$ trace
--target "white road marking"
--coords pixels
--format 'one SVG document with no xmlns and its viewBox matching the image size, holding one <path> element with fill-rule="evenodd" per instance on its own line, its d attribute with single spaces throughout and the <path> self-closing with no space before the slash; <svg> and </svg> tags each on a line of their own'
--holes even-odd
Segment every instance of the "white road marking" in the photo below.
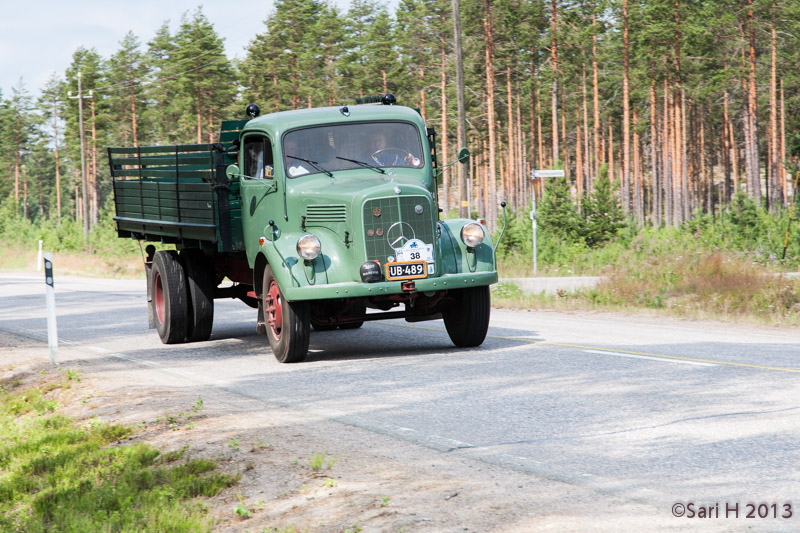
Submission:
<svg viewBox="0 0 800 533">
<path fill-rule="evenodd" d="M 617 352 L 596 350 L 583 350 L 584 352 L 598 354 L 629 358 L 649 360 L 664 362 L 710 367 L 718 365 L 710 363 L 684 360 L 672 359 L 665 357 L 658 357 L 639 355 L 621 353 Z"/>
</svg>

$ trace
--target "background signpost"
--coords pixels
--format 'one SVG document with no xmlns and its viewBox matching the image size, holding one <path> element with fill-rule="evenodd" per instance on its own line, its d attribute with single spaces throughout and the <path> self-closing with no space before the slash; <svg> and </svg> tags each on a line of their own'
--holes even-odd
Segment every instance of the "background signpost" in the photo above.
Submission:
<svg viewBox="0 0 800 533">
<path fill-rule="evenodd" d="M 537 244 L 537 231 L 536 208 L 536 203 L 535 180 L 533 185 L 531 188 L 532 202 L 532 208 L 530 216 L 532 222 L 533 244 L 533 267 L 534 275 L 537 275 L 538 269 Z M 565 177 L 565 170 L 552 170 L 534 169 L 532 172 L 532 181 L 539 178 L 558 177 Z"/>
</svg>

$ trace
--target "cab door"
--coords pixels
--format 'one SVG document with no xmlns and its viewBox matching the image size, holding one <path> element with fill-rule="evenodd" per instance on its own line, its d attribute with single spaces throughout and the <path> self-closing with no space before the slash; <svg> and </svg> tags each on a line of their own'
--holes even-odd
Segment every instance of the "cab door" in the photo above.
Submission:
<svg viewBox="0 0 800 533">
<path fill-rule="evenodd" d="M 244 135 L 241 144 L 240 186 L 241 190 L 243 227 L 248 259 L 252 264 L 258 249 L 258 241 L 262 237 L 272 240 L 272 231 L 268 223 L 271 220 L 278 221 L 280 201 L 278 191 L 279 181 L 275 176 L 273 154 L 273 144 L 269 136 L 261 133 L 252 133 Z"/>
</svg>

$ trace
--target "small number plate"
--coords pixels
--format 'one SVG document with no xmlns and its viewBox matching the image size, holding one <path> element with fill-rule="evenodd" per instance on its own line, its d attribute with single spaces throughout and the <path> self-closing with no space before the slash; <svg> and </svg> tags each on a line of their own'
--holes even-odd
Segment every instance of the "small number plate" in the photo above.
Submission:
<svg viewBox="0 0 800 533">
<path fill-rule="evenodd" d="M 424 261 L 412 261 L 410 262 L 406 262 L 388 263 L 386 266 L 386 279 L 389 280 L 412 279 L 423 278 L 427 277 L 427 263 Z"/>
</svg>

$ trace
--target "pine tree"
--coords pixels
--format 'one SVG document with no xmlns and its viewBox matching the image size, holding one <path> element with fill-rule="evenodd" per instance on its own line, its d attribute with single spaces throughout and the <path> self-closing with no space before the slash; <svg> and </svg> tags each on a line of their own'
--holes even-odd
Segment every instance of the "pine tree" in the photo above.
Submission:
<svg viewBox="0 0 800 533">
<path fill-rule="evenodd" d="M 600 246 L 615 237 L 621 229 L 627 225 L 625 221 L 625 213 L 616 196 L 617 187 L 612 185 L 608 178 L 607 168 L 602 166 L 600 174 L 595 183 L 595 188 L 585 199 L 583 203 L 582 216 L 584 223 L 579 232 L 586 244 L 593 248 Z"/>
<path fill-rule="evenodd" d="M 538 206 L 537 213 L 537 221 L 541 226 L 543 231 L 547 231 L 553 238 L 563 243 L 573 243 L 580 239 L 580 222 L 576 206 L 571 197 L 569 184 L 564 176 L 553 178 L 547 178 L 542 199 Z"/>
<path fill-rule="evenodd" d="M 185 132 L 193 131 L 197 143 L 213 142 L 219 130 L 219 124 L 222 119 L 228 118 L 236 96 L 235 75 L 232 64 L 225 54 L 222 40 L 218 35 L 199 7 L 190 19 L 185 15 L 175 38 L 176 47 L 173 56 L 175 63 L 180 65 L 179 72 L 175 73 L 180 89 L 178 99 L 183 108 L 186 120 L 181 125 Z"/>
<path fill-rule="evenodd" d="M 50 188 L 54 193 L 54 197 L 49 198 L 49 216 L 61 219 L 63 206 L 62 189 L 61 153 L 63 149 L 65 94 L 63 81 L 55 75 L 50 77 L 39 98 L 37 107 L 40 111 L 38 127 L 40 131 L 41 138 L 48 140 L 42 151 L 52 150 L 52 163 L 48 165 L 37 164 L 37 170 L 41 172 L 50 183 Z"/>
<path fill-rule="evenodd" d="M 151 127 L 152 131 L 147 144 L 170 143 L 177 143 L 186 142 L 185 135 L 182 139 L 178 129 L 178 125 L 181 114 L 181 104 L 178 96 L 180 91 L 177 76 L 183 67 L 175 58 L 176 46 L 175 38 L 170 34 L 168 23 L 164 23 L 156 32 L 152 40 L 148 42 L 148 48 L 146 54 L 146 67 L 150 73 L 150 83 L 146 90 L 150 103 L 143 112 L 143 121 Z"/>
<path fill-rule="evenodd" d="M 140 50 L 140 41 L 132 32 L 128 32 L 121 42 L 119 51 L 112 56 L 108 63 L 107 75 L 109 86 L 104 92 L 108 95 L 107 105 L 109 111 L 116 119 L 109 122 L 112 143 L 120 143 L 125 146 L 141 144 L 142 116 L 148 116 L 145 112 L 147 99 L 144 87 L 149 68 L 146 62 L 144 53 Z M 144 127 L 145 132 L 150 128 Z"/>
</svg>

